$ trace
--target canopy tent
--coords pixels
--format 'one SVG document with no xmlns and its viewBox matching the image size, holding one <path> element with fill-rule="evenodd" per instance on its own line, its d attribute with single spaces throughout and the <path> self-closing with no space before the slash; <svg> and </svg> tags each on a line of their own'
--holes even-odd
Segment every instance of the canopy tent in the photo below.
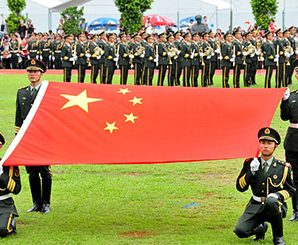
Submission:
<svg viewBox="0 0 298 245">
<path fill-rule="evenodd" d="M 173 26 L 174 24 L 175 23 L 168 18 L 168 17 L 155 14 L 144 15 L 143 20 L 144 24 L 148 22 L 149 19 L 149 22 L 152 27 L 159 26 L 167 26 L 165 25 Z"/>
<path fill-rule="evenodd" d="M 191 16 L 184 18 L 180 20 L 179 25 L 180 23 L 180 27 L 187 27 L 191 20 L 194 20 L 192 21 L 196 22 L 195 16 Z"/>
</svg>

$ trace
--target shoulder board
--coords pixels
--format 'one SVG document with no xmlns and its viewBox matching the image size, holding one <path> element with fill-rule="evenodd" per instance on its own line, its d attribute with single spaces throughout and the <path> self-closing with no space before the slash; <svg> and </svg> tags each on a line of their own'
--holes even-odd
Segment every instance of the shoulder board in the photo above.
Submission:
<svg viewBox="0 0 298 245">
<path fill-rule="evenodd" d="M 249 163 L 254 159 L 252 158 L 246 158 L 245 161 L 245 163 Z"/>
<path fill-rule="evenodd" d="M 27 89 L 28 88 L 30 87 L 28 86 L 21 88 L 17 91 L 22 91 Z"/>
<path fill-rule="evenodd" d="M 276 160 L 276 162 L 287 167 L 291 167 L 291 164 L 287 162 L 280 160 Z"/>
</svg>

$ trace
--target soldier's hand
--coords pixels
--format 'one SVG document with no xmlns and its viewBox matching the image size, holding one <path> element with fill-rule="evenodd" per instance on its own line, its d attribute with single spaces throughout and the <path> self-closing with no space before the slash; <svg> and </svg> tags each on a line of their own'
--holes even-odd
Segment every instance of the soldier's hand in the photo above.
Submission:
<svg viewBox="0 0 298 245">
<path fill-rule="evenodd" d="M 4 166 L 0 165 L 0 177 L 3 172 L 3 167 Z"/>
<path fill-rule="evenodd" d="M 290 96 L 290 90 L 291 89 L 287 88 L 284 94 L 282 99 L 283 101 L 288 100 L 288 99 Z"/>
<path fill-rule="evenodd" d="M 272 197 L 278 199 L 278 195 L 274 193 L 270 193 L 267 197 L 267 198 Z"/>
<path fill-rule="evenodd" d="M 250 169 L 253 175 L 257 172 L 255 171 L 258 171 L 260 164 L 260 163 L 257 158 L 254 158 L 252 162 L 250 164 Z"/>
</svg>

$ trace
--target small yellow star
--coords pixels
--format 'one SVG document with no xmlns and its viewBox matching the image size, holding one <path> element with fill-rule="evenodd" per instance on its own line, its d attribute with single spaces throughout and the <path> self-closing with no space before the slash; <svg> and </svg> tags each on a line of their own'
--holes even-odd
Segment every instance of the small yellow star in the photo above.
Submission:
<svg viewBox="0 0 298 245">
<path fill-rule="evenodd" d="M 142 102 L 141 102 L 143 98 L 139 98 L 135 97 L 131 100 L 128 100 L 133 103 L 133 107 L 134 106 L 137 104 L 142 104 Z"/>
<path fill-rule="evenodd" d="M 86 90 L 85 90 L 81 92 L 81 93 L 77 95 L 61 94 L 60 95 L 65 98 L 69 100 L 67 103 L 65 103 L 61 110 L 67 108 L 74 106 L 78 106 L 85 111 L 88 112 L 88 103 L 97 102 L 97 101 L 101 101 L 104 99 L 94 98 L 89 98 L 88 99 Z"/>
<path fill-rule="evenodd" d="M 126 118 L 125 122 L 129 122 L 129 121 L 133 123 L 135 123 L 135 121 L 133 121 L 139 117 L 133 115 L 133 113 L 131 113 L 128 115 L 124 114 L 124 115 Z"/>
<path fill-rule="evenodd" d="M 117 93 L 122 93 L 124 96 L 126 93 L 130 93 L 131 91 L 128 90 L 128 88 L 125 89 L 121 89 L 121 87 Z"/>
<path fill-rule="evenodd" d="M 106 126 L 107 125 L 104 129 L 105 130 L 109 130 L 111 134 L 112 133 L 113 133 L 114 130 L 119 129 L 115 126 L 116 122 L 110 123 L 106 122 Z"/>
</svg>

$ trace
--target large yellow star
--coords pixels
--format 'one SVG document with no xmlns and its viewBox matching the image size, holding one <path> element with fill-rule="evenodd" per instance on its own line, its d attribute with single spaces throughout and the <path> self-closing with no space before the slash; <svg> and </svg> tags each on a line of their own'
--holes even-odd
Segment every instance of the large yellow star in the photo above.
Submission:
<svg viewBox="0 0 298 245">
<path fill-rule="evenodd" d="M 107 125 L 104 129 L 105 130 L 109 130 L 111 134 L 112 133 L 113 133 L 114 130 L 119 129 L 115 126 L 116 122 L 110 123 L 106 122 L 106 126 Z"/>
<path fill-rule="evenodd" d="M 133 103 L 133 107 L 134 106 L 137 104 L 142 104 L 142 102 L 141 102 L 143 98 L 139 98 L 135 97 L 131 100 L 128 100 Z"/>
<path fill-rule="evenodd" d="M 133 113 L 131 113 L 128 115 L 124 114 L 124 115 L 126 118 L 125 122 L 129 122 L 129 121 L 133 123 L 135 123 L 135 121 L 133 121 L 139 117 L 133 115 Z"/>
<path fill-rule="evenodd" d="M 67 108 L 74 106 L 78 106 L 85 111 L 88 112 L 88 103 L 97 102 L 97 101 L 101 101 L 104 99 L 94 98 L 89 98 L 88 99 L 86 90 L 85 90 L 81 92 L 81 93 L 77 95 L 61 94 L 60 95 L 65 98 L 69 100 L 67 103 L 65 103 L 61 110 Z"/>
<path fill-rule="evenodd" d="M 126 93 L 130 93 L 131 91 L 128 90 L 128 88 L 125 89 L 121 89 L 121 87 L 117 93 L 122 93 L 124 96 Z"/>
</svg>

